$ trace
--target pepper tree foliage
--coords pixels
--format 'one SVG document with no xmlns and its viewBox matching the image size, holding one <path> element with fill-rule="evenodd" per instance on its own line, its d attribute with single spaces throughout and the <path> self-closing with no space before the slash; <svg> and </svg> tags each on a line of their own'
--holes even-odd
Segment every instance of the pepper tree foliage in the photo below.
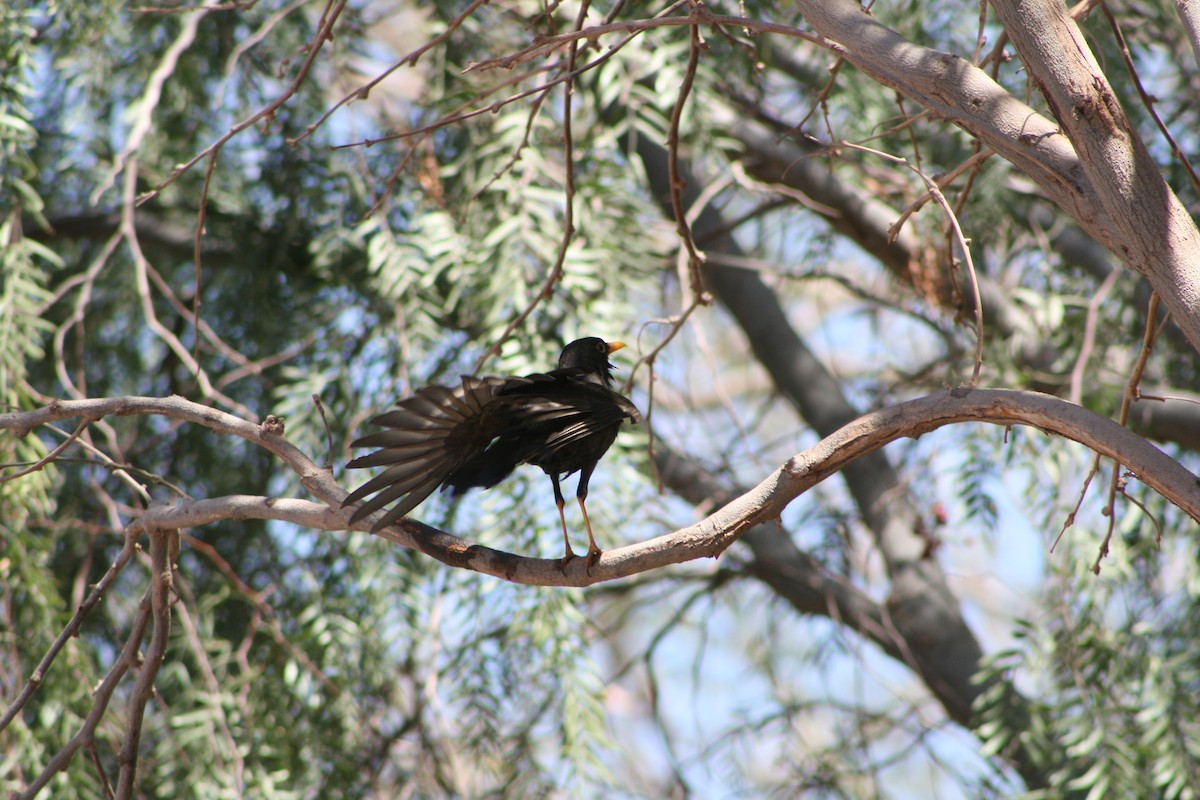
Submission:
<svg viewBox="0 0 1200 800">
<path fill-rule="evenodd" d="M 982 385 L 1049 391 L 1117 417 L 1146 331 L 1149 290 L 1000 157 L 981 158 L 978 142 L 809 41 L 755 27 L 631 24 L 706 8 L 670 4 L 262 3 L 128 7 L 115 3 L 17 2 L 0 9 L 0 237 L 0 389 L 7 410 L 38 408 L 57 398 L 180 394 L 252 420 L 282 415 L 289 441 L 339 471 L 367 417 L 415 387 L 473 371 L 491 344 L 503 342 L 482 369 L 515 374 L 545 367 L 563 343 L 581 334 L 626 340 L 634 357 L 617 360 L 650 424 L 624 436 L 598 470 L 590 508 L 606 547 L 678 529 L 818 438 L 802 417 L 835 394 L 860 413 L 969 378 L 976 342 L 964 254 L 938 204 L 923 204 L 888 245 L 884 235 L 936 175 L 968 242 L 984 300 Z M 926 542 L 919 604 L 950 603 L 947 636 L 970 639 L 962 684 L 948 686 L 914 667 L 916 637 L 890 649 L 824 602 L 805 607 L 793 594 L 803 565 L 900 620 L 904 604 L 857 474 L 823 484 L 791 505 L 777 527 L 720 558 L 585 591 L 515 586 L 442 565 L 363 533 L 329 533 L 266 520 L 222 518 L 183 533 L 173 581 L 170 642 L 143 715 L 130 671 L 94 728 L 86 722 L 138 616 L 150 562 L 139 556 L 124 567 L 0 734 L 1 788 L 87 798 L 118 787 L 133 712 L 144 717 L 136 745 L 139 794 L 158 797 L 569 796 L 914 796 L 1192 796 L 1200 784 L 1195 523 L 1128 475 L 1107 499 L 1111 464 L 1088 485 L 1092 454 L 1038 431 L 961 426 L 885 450 L 884 465 L 900 477 L 886 508 Z M 8 708 L 124 544 L 123 530 L 148 502 L 236 495 L 305 496 L 297 478 L 253 444 L 158 416 L 94 420 L 52 464 L 0 483 L 2 692 Z M 1080 15 L 1088 41 L 1171 186 L 1193 210 L 1198 199 L 1185 154 L 1197 152 L 1196 60 L 1170 3 L 1148 2 Z M 557 556 L 557 521 L 544 477 L 532 470 L 456 504 L 436 496 L 415 513 L 423 521 L 512 552 Z M 984 64 L 1005 88 L 1049 114 L 994 19 L 949 3 L 872 4 L 870 14 L 911 41 Z M 1198 391 L 1197 353 L 1166 324 L 1140 373 L 1142 393 L 1182 398 Z M 1141 401 L 1128 422 L 1195 469 L 1194 411 L 1175 402 L 1168 417 Z M 23 473 L 71 435 L 73 425 L 0 438 L 6 478 Z M 809 31 L 790 4 L 742 3 L 707 10 Z M 802 358 L 791 341 L 817 354 L 808 387 L 781 384 L 778 362 Z M 689 263 L 669 198 L 673 181 L 706 264 Z M 582 26 L 612 25 L 570 46 L 551 37 Z M 542 41 L 537 58 L 488 65 Z M 1100 541 L 1112 531 L 1111 553 L 1093 574 Z M 1174 149 L 1156 128 L 1150 107 L 1179 144 Z M 736 311 L 753 289 L 762 307 Z M 666 342 L 652 365 L 632 362 Z"/>
</svg>

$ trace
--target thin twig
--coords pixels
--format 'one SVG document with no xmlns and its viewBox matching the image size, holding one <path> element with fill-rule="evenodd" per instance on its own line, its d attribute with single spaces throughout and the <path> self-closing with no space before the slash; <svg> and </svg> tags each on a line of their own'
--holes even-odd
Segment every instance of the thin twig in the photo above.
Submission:
<svg viewBox="0 0 1200 800">
<path fill-rule="evenodd" d="M 118 756 L 119 770 L 116 800 L 130 800 L 136 791 L 138 753 L 147 704 L 154 692 L 154 682 L 164 662 L 169 639 L 173 577 L 173 565 L 172 552 L 177 552 L 179 531 L 174 529 L 160 530 L 149 529 L 150 540 L 151 572 L 149 590 L 153 624 L 150 644 L 127 702 L 125 735 Z"/>
<path fill-rule="evenodd" d="M 1101 306 L 1122 273 L 1115 269 L 1110 271 L 1089 302 L 1086 315 L 1083 341 L 1071 374 L 1069 400 L 1082 406 L 1083 384 L 1084 373 L 1094 345 L 1099 311 Z"/>
<path fill-rule="evenodd" d="M 873 305 L 920 323 L 941 339 L 948 348 L 954 348 L 953 333 L 942 327 L 931 317 L 895 298 L 876 292 L 842 272 L 818 267 L 792 267 L 773 261 L 718 252 L 711 255 L 710 262 L 717 265 L 724 265 L 761 273 L 772 278 L 783 278 L 799 281 L 821 280 L 834 282 L 847 292 Z"/>
<path fill-rule="evenodd" d="M 1101 456 L 1096 453 L 1089 471 L 1085 479 L 1074 507 L 1068 514 L 1058 535 L 1050 547 L 1050 553 L 1054 552 L 1066 531 L 1074 525 L 1076 517 L 1081 507 L 1091 483 L 1096 474 L 1098 474 Z"/>
<path fill-rule="evenodd" d="M 79 372 L 78 379 L 72 379 L 67 369 L 66 340 L 69 333 L 76 328 L 80 329 L 78 335 L 78 341 L 83 341 L 86 322 L 87 308 L 91 301 L 97 278 L 119 246 L 124 235 L 119 228 L 106 241 L 100 252 L 77 282 L 80 288 L 71 313 L 56 329 L 54 335 L 54 368 L 56 376 L 67 395 L 82 400 L 86 395 L 86 378 L 83 368 L 83 359 L 79 360 Z"/>
<path fill-rule="evenodd" d="M 196 329 L 193 345 L 193 358 L 198 364 L 200 360 L 200 345 L 201 337 L 199 328 L 202 287 L 201 243 L 205 232 L 205 223 L 209 193 L 212 178 L 217 162 L 218 152 L 214 151 L 209 157 L 203 180 L 198 203 L 197 217 L 193 241 L 194 282 L 193 289 L 192 323 Z"/>
<path fill-rule="evenodd" d="M 701 243 L 710 242 L 736 229 L 746 222 L 781 207 L 785 207 L 794 202 L 813 212 L 832 220 L 840 218 L 842 214 L 838 209 L 820 203 L 803 192 L 783 183 L 764 182 L 750 176 L 741 162 L 735 161 L 729 165 L 729 175 L 738 185 L 751 192 L 763 193 L 773 197 L 737 217 L 728 220 L 718 227 L 708 230 L 696 240 Z M 696 214 L 691 213 L 690 218 L 695 220 Z M 717 186 L 724 186 L 718 182 Z"/>
<path fill-rule="evenodd" d="M 1161 547 L 1163 535 L 1163 529 L 1161 524 L 1149 510 L 1146 505 L 1123 489 L 1122 490 L 1122 496 L 1128 501 L 1141 510 L 1155 528 L 1156 532 L 1156 538 L 1155 543 L 1157 547 Z"/>
<path fill-rule="evenodd" d="M 971 60 L 974 65 L 980 65 L 980 59 L 987 36 L 986 31 L 988 13 L 987 15 L 988 5 L 987 0 L 980 0 L 979 5 L 979 16 L 976 39 L 975 49 Z"/>
<path fill-rule="evenodd" d="M 669 325 L 667 335 L 648 353 L 638 359 L 630 370 L 630 374 L 623 391 L 628 394 L 632 387 L 636 371 L 641 364 L 646 364 L 650 374 L 645 382 L 647 394 L 647 404 L 644 418 L 648 435 L 647 452 L 657 474 L 657 466 L 654 458 L 656 437 L 653 423 L 654 403 L 654 392 L 657 382 L 654 375 L 654 365 L 656 358 L 678 333 L 697 307 L 704 305 L 700 298 L 693 296 L 692 300 L 681 314 L 659 321 Z"/>
<path fill-rule="evenodd" d="M 83 621 L 102 598 L 104 594 L 132 557 L 137 548 L 137 534 L 127 530 L 124 545 L 113 562 L 60 633 L 37 666 L 20 693 L 0 719 L 0 732 L 2 732 L 21 710 L 44 679 L 55 659 L 68 640 L 78 634 Z"/>
<path fill-rule="evenodd" d="M 1114 461 L 1107 498 L 1101 513 L 1107 520 L 1106 533 L 1101 543 L 1097 557 L 1091 568 L 1092 572 L 1096 575 L 1100 574 L 1100 563 L 1109 555 L 1109 546 L 1115 531 L 1116 516 L 1115 509 L 1116 497 L 1118 493 L 1124 494 L 1125 482 L 1121 474 L 1122 464 L 1118 461 Z"/>
<path fill-rule="evenodd" d="M 962 251 L 973 294 L 976 335 L 976 350 L 972 376 L 968 384 L 972 388 L 977 387 L 982 365 L 984 333 L 982 303 L 978 280 L 970 250 L 970 241 L 964 235 L 953 209 L 942 193 L 938 183 L 905 158 L 897 156 L 853 143 L 843 143 L 844 146 L 870 153 L 907 167 L 920 177 L 925 184 L 930 194 L 942 208 L 946 214 L 954 236 Z"/>
<path fill-rule="evenodd" d="M 46 455 L 30 466 L 16 473 L 9 475 L 0 476 L 0 484 L 13 480 L 43 469 L 45 465 L 53 461 L 83 433 L 95 420 L 84 417 L 78 424 L 75 430 L 70 434 L 57 446 Z"/>
<path fill-rule="evenodd" d="M 114 797 L 112 786 L 104 767 L 100 760 L 98 751 L 94 742 L 85 748 L 89 755 L 96 770 L 101 783 L 103 794 L 106 800 L 112 800 Z"/>
<path fill-rule="evenodd" d="M 311 397 L 319 413 L 323 423 L 327 437 L 327 444 L 328 448 L 327 455 L 327 459 L 324 465 L 324 469 L 332 469 L 334 446 L 333 439 L 324 406 L 318 393 L 313 393 Z"/>
<path fill-rule="evenodd" d="M 1141 349 L 1130 375 L 1122 400 L 1118 423 L 1123 426 L 1127 425 L 1130 406 L 1137 397 L 1139 385 L 1155 341 L 1166 320 L 1159 324 L 1157 318 L 1160 300 L 1157 292 L 1152 292 L 1148 303 L 1146 321 Z M 1109 520 L 1106 534 L 1100 546 L 1098 555 L 1092 567 L 1093 574 L 1100 574 L 1100 562 L 1108 555 L 1110 542 L 1115 529 L 1115 495 L 1120 490 L 1124 495 L 1120 473 L 1123 466 L 1119 460 L 1114 459 L 1113 472 L 1106 509 Z"/>
<path fill-rule="evenodd" d="M 574 142 L 572 120 L 572 97 L 574 89 L 574 77 L 570 77 L 563 84 L 563 144 L 565 177 L 564 182 L 564 208 L 563 231 L 556 257 L 540 290 L 518 315 L 508 323 L 500 335 L 481 356 L 475 367 L 476 372 L 482 369 L 487 360 L 498 354 L 505 341 L 533 312 L 539 304 L 552 296 L 554 288 L 562 279 L 566 257 L 575 232 L 574 221 L 574 203 L 576 191 L 574 159 Z M 572 40 L 568 48 L 567 60 L 564 68 L 567 76 L 576 75 L 576 60 L 578 49 L 578 40 Z M 575 23 L 576 30 L 581 28 L 590 4 L 588 0 L 581 4 Z M 539 97 L 538 103 L 544 102 L 544 94 Z"/>
<path fill-rule="evenodd" d="M 591 61 L 580 67 L 532 88 L 515 93 L 501 100 L 496 101 L 485 107 L 463 112 L 456 112 L 446 115 L 434 122 L 421 127 L 383 136 L 334 145 L 329 149 L 336 150 L 357 147 L 372 147 L 377 144 L 429 134 L 441 128 L 487 114 L 493 114 L 510 104 L 528 97 L 546 92 L 550 89 L 573 80 L 584 73 L 609 60 L 641 33 L 640 29 L 631 33 L 625 38 Z M 509 85 L 520 81 L 510 80 L 501 85 Z M 688 0 L 680 0 L 676 5 L 681 5 Z"/>
<path fill-rule="evenodd" d="M 148 479 L 173 491 L 181 497 L 189 497 L 186 492 L 161 476 L 116 460 L 89 440 L 85 433 L 77 440 L 80 447 L 85 451 L 95 455 L 99 462 L 88 459 L 78 459 L 81 463 L 98 466 L 109 471 L 137 497 L 149 504 L 151 497 L 145 485 L 139 482 L 133 473 L 138 473 Z M 92 424 L 96 427 L 105 429 L 105 436 L 114 437 L 116 432 L 105 421 L 94 419 Z M 65 432 L 53 426 L 47 426 L 47 430 L 54 435 L 66 435 Z M 56 461 L 60 463 L 70 463 L 75 459 L 59 457 Z M 112 529 L 121 529 L 124 525 L 115 519 Z"/>
<path fill-rule="evenodd" d="M 174 183 L 201 160 L 218 152 L 234 137 L 261 120 L 271 118 L 299 89 L 306 79 L 325 42 L 332 39 L 332 30 L 349 0 L 329 0 L 322 18 L 322 23 L 312 42 L 307 47 L 308 55 L 291 84 L 274 100 L 243 120 L 235 124 L 212 144 L 185 163 L 180 165 L 166 178 L 150 190 L 138 196 L 136 201 L 139 205 L 161 193 L 164 189 Z"/>
<path fill-rule="evenodd" d="M 1190 397 L 1178 395 L 1159 395 L 1142 393 L 1139 389 L 1135 400 L 1146 400 L 1163 402 L 1174 401 L 1185 402 L 1200 405 L 1200 399 L 1194 397 Z"/>
<path fill-rule="evenodd" d="M 915 124 L 908 124 L 905 127 L 913 153 L 913 161 L 918 168 L 923 169 L 923 160 L 920 151 L 920 143 L 917 136 L 915 128 Z M 901 118 L 907 122 L 911 117 L 907 111 L 904 104 L 904 95 L 897 90 L 894 94 L 896 102 Z"/>
<path fill-rule="evenodd" d="M 938 188 L 943 190 L 950 186 L 960 175 L 973 169 L 977 169 L 982 163 L 996 153 L 992 149 L 984 148 L 966 159 L 949 171 L 938 175 L 935 181 Z M 906 221 L 915 213 L 925 206 L 934 197 L 932 191 L 927 191 L 907 206 L 896 220 L 888 229 L 888 244 L 894 243 L 898 237 Z"/>
<path fill-rule="evenodd" d="M 704 261 L 704 256 L 696 247 L 684 207 L 683 191 L 686 187 L 679 170 L 679 133 L 682 116 L 698 70 L 699 54 L 703 43 L 698 24 L 689 27 L 689 57 L 685 73 L 671 114 L 667 138 L 668 166 L 671 202 L 676 222 L 676 230 L 687 252 L 688 282 L 694 301 L 708 306 L 712 298 L 706 298 L 700 268 Z M 693 3 L 691 13 L 697 16 L 702 6 Z"/>
<path fill-rule="evenodd" d="M 546 92 L 535 97 L 528 112 L 522 139 L 514 149 L 509 159 L 506 163 L 495 170 L 491 178 L 472 194 L 467 203 L 474 201 L 485 194 L 502 176 L 508 173 L 521 158 L 523 152 L 529 143 L 533 127 L 546 100 L 550 95 Z"/>
<path fill-rule="evenodd" d="M 1143 105 L 1168 143 L 1174 156 L 1188 174 L 1194 190 L 1200 191 L 1200 178 L 1193 168 L 1186 154 L 1175 139 L 1160 117 L 1155 107 L 1156 101 L 1145 89 L 1135 66 L 1128 43 L 1118 22 L 1106 3 L 1100 1 L 1099 6 L 1117 41 L 1126 68 L 1132 79 Z"/>
<path fill-rule="evenodd" d="M 137 175 L 137 157 L 133 156 L 126 174 L 120 229 L 133 258 L 135 281 L 143 315 L 149 328 L 168 348 L 195 379 L 200 390 L 205 397 L 212 397 L 226 407 L 234 410 L 242 416 L 252 416 L 250 409 L 219 391 L 211 382 L 207 373 L 173 332 L 159 321 L 150 293 L 149 277 L 150 265 L 141 248 L 135 226 L 136 202 L 134 197 Z"/>
<path fill-rule="evenodd" d="M 310 332 L 301 339 L 289 345 L 277 353 L 254 360 L 245 360 L 242 355 L 243 364 L 236 369 L 221 375 L 213 384 L 219 389 L 223 389 L 230 385 L 251 375 L 260 375 L 269 368 L 291 360 L 299 355 L 314 344 L 320 334 L 325 332 L 320 326 L 315 326 Z"/>
<path fill-rule="evenodd" d="M 774 33 L 826 46 L 828 42 L 822 37 L 785 25 L 741 17 L 714 14 L 701 4 L 693 3 L 688 15 L 679 17 L 658 16 L 653 18 L 607 23 L 551 36 L 540 37 L 536 42 L 512 54 L 473 64 L 465 71 L 469 72 L 496 69 L 510 69 L 518 64 L 544 56 L 572 41 L 583 39 L 595 41 L 602 36 L 614 33 L 638 33 L 662 27 L 674 27 L 704 25 L 743 27 L 757 34 Z"/>
<path fill-rule="evenodd" d="M 215 353 L 244 368 L 251 363 L 245 355 L 225 342 L 210 325 L 197 315 L 198 308 L 195 304 L 190 308 L 180 299 L 174 290 L 157 269 L 147 261 L 145 265 L 148 277 L 166 301 L 184 320 L 195 328 L 197 342 L 202 338 L 209 343 Z M 193 349 L 193 358 L 198 362 L 198 349 Z M 221 386 L 219 381 L 214 385 Z M 194 288 L 199 289 L 199 284 Z"/>
<path fill-rule="evenodd" d="M 137 115 L 126 139 L 126 143 L 98 183 L 90 198 L 92 207 L 98 205 L 100 196 L 114 185 L 117 176 L 126 168 L 152 128 L 153 122 L 152 117 L 161 99 L 163 87 L 175 70 L 179 60 L 195 39 L 200 22 L 209 12 L 209 8 L 218 4 L 210 0 L 186 15 L 179 33 L 163 53 L 163 57 L 150 76 L 140 101 L 137 105 Z"/>
<path fill-rule="evenodd" d="M 840 72 L 845 63 L 845 59 L 839 55 L 828 69 L 829 77 L 825 84 L 819 90 L 810 109 L 800 121 L 794 125 L 784 134 L 784 138 L 788 138 L 800 132 L 803 127 L 819 107 L 823 110 L 823 114 L 827 124 L 827 132 L 831 139 L 835 138 L 831 128 L 827 111 L 828 107 L 828 100 Z"/>
<path fill-rule="evenodd" d="M 23 793 L 13 795 L 13 800 L 33 800 L 58 772 L 65 770 L 76 752 L 82 747 L 91 746 L 95 740 L 95 731 L 106 712 L 116 688 L 126 673 L 138 663 L 138 653 L 151 617 L 151 589 L 148 588 L 140 601 L 138 611 L 124 646 L 103 680 L 93 693 L 94 702 L 91 709 L 77 733 L 51 758 L 42 771 L 27 787 Z M 141 527 L 136 522 L 126 534 L 136 540 L 136 535 L 133 531 L 140 531 Z"/>
<path fill-rule="evenodd" d="M 978 161 L 973 161 L 968 169 L 965 181 L 957 193 L 954 205 L 954 211 L 956 215 L 961 215 L 966 207 L 978 176 L 982 173 L 983 164 L 986 159 L 982 154 L 986 153 L 991 154 L 989 148 L 984 147 L 980 140 L 976 139 L 972 141 L 973 157 L 980 157 Z"/>
<path fill-rule="evenodd" d="M 275 27 L 289 15 L 306 4 L 307 0 L 292 0 L 292 2 L 269 15 L 253 33 L 241 37 L 226 59 L 221 88 L 215 93 L 221 100 L 213 104 L 224 106 L 225 92 L 236 68 L 237 63 L 244 54 L 268 36 Z"/>
<path fill-rule="evenodd" d="M 414 67 L 425 53 L 444 42 L 480 7 L 486 4 L 491 0 L 473 0 L 473 2 L 449 23 L 444 31 L 429 41 L 409 53 L 371 80 L 344 96 L 328 109 L 316 122 L 309 125 L 301 135 L 287 140 L 288 146 L 294 146 L 310 136 L 319 128 L 341 107 L 354 100 L 366 99 L 371 91 L 396 70 L 406 65 Z"/>
</svg>

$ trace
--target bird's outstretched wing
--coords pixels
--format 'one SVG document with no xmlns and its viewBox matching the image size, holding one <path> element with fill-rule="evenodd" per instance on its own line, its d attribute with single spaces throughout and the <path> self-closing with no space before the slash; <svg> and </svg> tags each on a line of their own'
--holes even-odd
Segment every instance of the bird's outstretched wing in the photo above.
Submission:
<svg viewBox="0 0 1200 800">
<path fill-rule="evenodd" d="M 525 378 L 510 380 L 496 391 L 500 399 L 512 402 L 514 409 L 509 422 L 510 435 L 518 440 L 536 442 L 536 447 L 523 455 L 521 460 L 541 466 L 549 472 L 570 473 L 599 459 L 612 443 L 621 424 L 627 419 L 638 422 L 641 415 L 631 401 L 602 385 L 574 379 L 573 370 L 557 370 L 551 373 L 532 375 Z"/>
<path fill-rule="evenodd" d="M 370 423 L 388 428 L 352 442 L 352 447 L 376 447 L 381 449 L 349 462 L 348 468 L 387 466 L 384 471 L 355 490 L 343 501 L 343 507 L 375 494 L 351 515 L 351 525 L 399 498 L 404 498 L 372 527 L 376 531 L 396 522 L 425 500 L 456 469 L 486 449 L 489 443 L 504 430 L 507 423 L 507 403 L 496 403 L 497 391 L 506 383 L 503 378 L 462 376 L 460 385 L 453 387 L 431 386 L 398 403 L 396 408 L 372 419 Z"/>
</svg>

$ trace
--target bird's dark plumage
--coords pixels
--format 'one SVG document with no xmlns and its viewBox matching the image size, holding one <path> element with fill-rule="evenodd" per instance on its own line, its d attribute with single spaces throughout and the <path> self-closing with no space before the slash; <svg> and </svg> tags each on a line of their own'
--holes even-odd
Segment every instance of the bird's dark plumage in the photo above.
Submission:
<svg viewBox="0 0 1200 800">
<path fill-rule="evenodd" d="M 589 534 L 589 567 L 599 556 L 585 507 L 588 481 L 599 460 L 613 443 L 624 420 L 640 421 L 639 411 L 629 400 L 611 389 L 612 368 L 607 356 L 624 345 L 590 337 L 569 343 L 560 354 L 557 370 L 510 378 L 463 376 L 455 387 L 430 386 L 397 403 L 397 408 L 370 421 L 387 429 L 358 439 L 351 447 L 377 447 L 377 451 L 349 462 L 348 468 L 387 467 L 384 471 L 352 492 L 342 505 L 353 504 L 373 494 L 351 517 L 351 524 L 400 499 L 372 528 L 376 531 L 401 519 L 440 487 L 458 494 L 475 487 L 489 488 L 504 479 L 521 463 L 541 467 L 552 479 L 566 546 L 564 564 L 574 556 L 567 537 L 560 477 L 579 471 L 577 497 Z"/>
</svg>

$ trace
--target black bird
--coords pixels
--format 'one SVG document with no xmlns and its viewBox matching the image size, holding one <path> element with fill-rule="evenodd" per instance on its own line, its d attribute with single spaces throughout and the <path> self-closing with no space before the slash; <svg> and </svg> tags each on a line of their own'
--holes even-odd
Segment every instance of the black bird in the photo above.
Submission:
<svg viewBox="0 0 1200 800">
<path fill-rule="evenodd" d="M 568 538 L 560 479 L 576 471 L 580 473 L 576 495 L 589 536 L 588 569 L 596 562 L 602 552 L 596 544 L 585 505 L 588 483 L 597 463 L 613 443 L 625 418 L 637 424 L 641 415 L 631 401 L 611 389 L 613 367 L 607 356 L 626 345 L 590 337 L 571 342 L 562 350 L 556 370 L 510 378 L 462 376 L 460 386 L 429 386 L 397 404 L 398 408 L 373 418 L 370 422 L 388 429 L 359 438 L 351 447 L 379 447 L 377 451 L 349 462 L 348 468 L 384 466 L 388 468 L 349 494 L 342 507 L 376 494 L 352 514 L 351 525 L 399 498 L 404 498 L 372 527 L 375 532 L 408 514 L 439 487 L 456 495 L 475 487 L 491 488 L 509 475 L 520 463 L 538 466 L 551 477 L 565 540 L 564 568 L 575 556 Z"/>
</svg>

